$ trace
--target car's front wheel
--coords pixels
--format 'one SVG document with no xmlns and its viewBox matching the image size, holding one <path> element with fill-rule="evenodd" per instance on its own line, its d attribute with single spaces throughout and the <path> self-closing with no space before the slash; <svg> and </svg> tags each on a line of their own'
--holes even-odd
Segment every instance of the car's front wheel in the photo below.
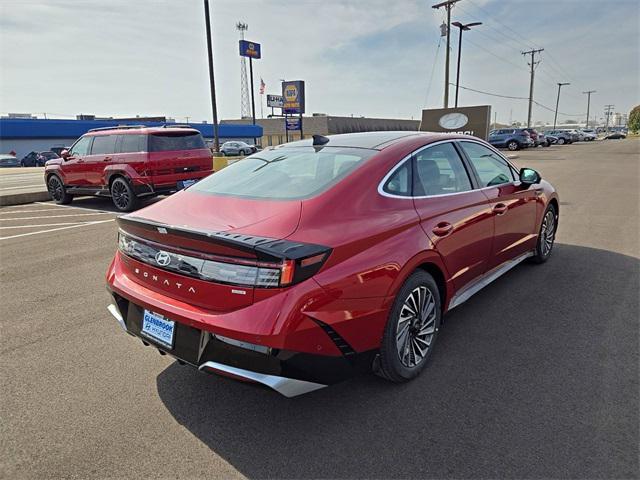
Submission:
<svg viewBox="0 0 640 480">
<path fill-rule="evenodd" d="M 121 177 L 117 177 L 112 183 L 110 189 L 113 202 L 117 209 L 124 212 L 128 212 L 134 209 L 138 203 L 138 199 L 132 189 L 128 181 Z"/>
<path fill-rule="evenodd" d="M 557 144 L 562 145 L 565 143 L 565 139 L 561 137 L 562 138 L 558 138 L 557 143 Z"/>
<path fill-rule="evenodd" d="M 436 283 L 430 274 L 419 269 L 407 279 L 397 295 L 389 315 L 380 350 L 380 360 L 377 373 L 388 380 L 399 383 L 408 381 L 416 377 L 425 366 L 434 348 L 441 320 L 441 301 L 439 291 Z"/>
<path fill-rule="evenodd" d="M 553 204 L 550 204 L 545 211 L 539 233 L 535 253 L 532 260 L 536 263 L 543 263 L 548 260 L 552 252 L 556 235 L 558 222 L 558 214 Z"/>
<path fill-rule="evenodd" d="M 50 197 L 58 204 L 68 204 L 72 202 L 73 196 L 67 193 L 66 189 L 61 179 L 56 175 L 51 175 L 47 182 L 47 187 Z"/>
<path fill-rule="evenodd" d="M 507 149 L 511 151 L 515 151 L 519 149 L 520 147 L 519 143 L 516 141 L 512 141 L 514 140 L 507 142 Z"/>
</svg>

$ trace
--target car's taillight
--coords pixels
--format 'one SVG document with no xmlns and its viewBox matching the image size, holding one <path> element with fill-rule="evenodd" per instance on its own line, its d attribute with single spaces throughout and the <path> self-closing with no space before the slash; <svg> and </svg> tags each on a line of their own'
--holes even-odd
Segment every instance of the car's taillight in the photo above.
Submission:
<svg viewBox="0 0 640 480">
<path fill-rule="evenodd" d="M 265 288 L 283 287 L 298 283 L 309 278 L 318 271 L 328 256 L 329 251 L 299 259 L 284 259 L 274 262 L 268 262 L 228 257 L 217 256 L 182 250 L 178 251 L 153 242 L 137 238 L 120 231 L 118 245 L 120 251 L 124 254 L 137 260 L 165 270 L 207 281 L 250 287 Z"/>
</svg>

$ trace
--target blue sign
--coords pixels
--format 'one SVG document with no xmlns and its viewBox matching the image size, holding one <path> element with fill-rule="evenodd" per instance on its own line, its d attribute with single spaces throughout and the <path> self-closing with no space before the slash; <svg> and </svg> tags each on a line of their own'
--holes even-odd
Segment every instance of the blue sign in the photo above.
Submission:
<svg viewBox="0 0 640 480">
<path fill-rule="evenodd" d="M 261 59 L 261 45 L 257 43 L 244 40 L 240 40 L 239 43 L 240 56 L 249 57 L 255 59 Z"/>
<path fill-rule="evenodd" d="M 286 130 L 289 131 L 297 131 L 301 130 L 301 119 L 298 117 L 295 117 L 291 118 L 286 118 Z"/>
<path fill-rule="evenodd" d="M 284 98 L 284 102 L 283 113 L 288 114 L 300 114 L 305 112 L 305 94 L 304 81 L 288 81 L 282 83 L 282 95 Z"/>
</svg>

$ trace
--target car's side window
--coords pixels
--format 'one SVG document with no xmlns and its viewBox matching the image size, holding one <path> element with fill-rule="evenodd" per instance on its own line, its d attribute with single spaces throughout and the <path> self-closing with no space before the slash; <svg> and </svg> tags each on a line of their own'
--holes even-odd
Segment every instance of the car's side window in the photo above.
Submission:
<svg viewBox="0 0 640 480">
<path fill-rule="evenodd" d="M 89 148 L 91 143 L 92 137 L 82 137 L 72 147 L 70 152 L 72 156 L 84 156 L 88 154 Z"/>
<path fill-rule="evenodd" d="M 428 147 L 414 154 L 415 163 L 414 188 L 414 196 L 442 195 L 467 191 L 472 189 L 471 181 L 462 161 L 452 143 L 443 143 Z"/>
<path fill-rule="evenodd" d="M 100 135 L 95 137 L 91 150 L 91 155 L 110 154 L 115 153 L 116 149 L 116 143 L 117 135 Z"/>
<path fill-rule="evenodd" d="M 478 176 L 482 187 L 487 187 L 512 182 L 514 178 L 511 168 L 500 156 L 490 149 L 484 146 L 474 142 L 461 141 L 460 144 L 468 157 Z"/>
<path fill-rule="evenodd" d="M 393 195 L 410 197 L 412 193 L 412 174 L 411 161 L 406 161 L 388 178 L 383 187 L 383 191 L 389 194 Z"/>
<path fill-rule="evenodd" d="M 130 134 L 125 134 L 127 135 L 122 135 L 122 139 L 120 151 L 123 153 L 135 153 L 139 152 L 144 151 L 144 141 L 146 137 L 144 135 Z"/>
</svg>

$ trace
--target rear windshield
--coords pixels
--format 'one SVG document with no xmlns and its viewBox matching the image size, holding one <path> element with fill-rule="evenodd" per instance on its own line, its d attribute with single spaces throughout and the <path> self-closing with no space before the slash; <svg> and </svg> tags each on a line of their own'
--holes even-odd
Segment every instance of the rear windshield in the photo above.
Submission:
<svg viewBox="0 0 640 480">
<path fill-rule="evenodd" d="M 187 150 L 202 149 L 206 148 L 203 138 L 199 132 L 185 131 L 187 132 L 168 132 L 156 133 L 149 135 L 149 142 L 148 151 L 153 152 Z"/>
<path fill-rule="evenodd" d="M 308 198 L 320 193 L 339 181 L 377 152 L 374 150 L 355 148 L 325 147 L 317 151 L 312 147 L 292 147 L 260 152 L 234 163 L 220 171 L 195 184 L 191 189 L 212 194 L 242 197 L 247 198 L 284 200 Z"/>
</svg>

